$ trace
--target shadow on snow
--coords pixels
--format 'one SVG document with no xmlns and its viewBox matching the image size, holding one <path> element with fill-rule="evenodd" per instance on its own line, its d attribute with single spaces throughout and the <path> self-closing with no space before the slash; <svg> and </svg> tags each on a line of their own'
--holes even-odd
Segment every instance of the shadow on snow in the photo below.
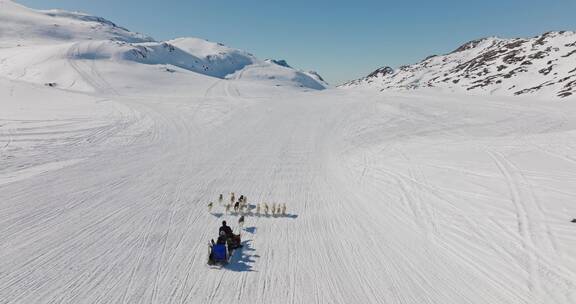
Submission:
<svg viewBox="0 0 576 304">
<path fill-rule="evenodd" d="M 252 234 L 256 234 L 255 233 L 257 229 L 256 227 L 252 226 L 253 227 L 249 227 L 242 229 L 245 231 Z"/>
<path fill-rule="evenodd" d="M 243 247 L 235 250 L 234 251 L 229 263 L 223 267 L 226 269 L 237 272 L 253 272 L 256 271 L 252 269 L 254 264 L 256 260 L 255 259 L 261 257 L 258 255 L 252 253 L 256 250 L 252 247 L 251 240 L 247 240 L 242 242 Z"/>
</svg>

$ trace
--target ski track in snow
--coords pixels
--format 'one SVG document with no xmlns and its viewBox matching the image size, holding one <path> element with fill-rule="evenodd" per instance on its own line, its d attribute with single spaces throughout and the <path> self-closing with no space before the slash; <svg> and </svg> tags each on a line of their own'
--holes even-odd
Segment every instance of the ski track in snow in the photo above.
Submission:
<svg viewBox="0 0 576 304">
<path fill-rule="evenodd" d="M 478 97 L 462 100 L 454 96 L 380 95 L 332 90 L 305 93 L 272 88 L 264 92 L 239 79 L 213 81 L 188 96 L 126 96 L 100 73 L 96 62 L 74 59 L 75 45 L 68 52 L 69 63 L 94 89 L 84 111 L 68 112 L 60 102 L 47 119 L 0 116 L 0 303 L 576 303 L 576 239 L 570 219 L 576 216 L 574 134 L 576 116 L 570 103 L 540 105 Z M 244 248 L 235 252 L 230 264 L 222 268 L 206 266 L 208 240 L 216 237 L 220 221 L 226 218 L 238 232 L 237 214 L 227 213 L 216 197 L 223 192 L 227 203 L 230 192 L 247 195 L 251 207 L 242 233 Z M 289 216 L 255 215 L 256 203 L 286 203 Z M 15 82 L 14 96 L 28 89 Z M 40 93 L 52 94 L 50 88 L 32 87 Z M 206 209 L 209 200 L 216 203 L 212 214 Z"/>
</svg>

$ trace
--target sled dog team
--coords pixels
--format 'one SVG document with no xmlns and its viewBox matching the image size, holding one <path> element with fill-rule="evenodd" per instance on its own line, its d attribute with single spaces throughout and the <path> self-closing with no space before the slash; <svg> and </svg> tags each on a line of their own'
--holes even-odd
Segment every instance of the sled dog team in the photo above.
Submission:
<svg viewBox="0 0 576 304">
<path fill-rule="evenodd" d="M 234 191 L 230 195 L 230 201 L 224 205 L 225 207 L 226 213 L 228 213 L 232 210 L 236 213 L 241 213 L 243 214 L 252 212 L 249 207 L 247 198 L 245 195 L 241 195 L 237 200 Z M 265 203 L 258 203 L 256 206 L 256 215 L 262 215 L 269 216 L 270 214 L 274 216 L 280 215 L 285 216 L 287 208 L 285 203 L 283 204 L 278 204 L 274 203 L 270 205 L 264 202 Z M 218 200 L 218 201 L 221 206 L 224 202 L 224 198 L 223 194 L 220 194 Z M 208 211 L 211 212 L 214 206 L 214 202 L 209 202 L 208 207 Z"/>
</svg>

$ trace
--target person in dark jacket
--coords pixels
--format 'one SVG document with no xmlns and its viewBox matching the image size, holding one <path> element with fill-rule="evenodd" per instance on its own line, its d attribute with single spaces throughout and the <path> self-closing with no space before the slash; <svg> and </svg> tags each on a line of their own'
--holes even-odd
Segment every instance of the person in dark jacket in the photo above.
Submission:
<svg viewBox="0 0 576 304">
<path fill-rule="evenodd" d="M 224 222 L 223 220 L 222 225 L 219 229 L 219 233 L 224 232 L 225 234 L 228 238 L 232 238 L 234 235 L 231 227 L 227 226 L 227 224 L 225 220 Z"/>
<path fill-rule="evenodd" d="M 220 234 L 224 233 L 226 235 L 227 239 L 227 243 L 229 247 L 229 250 L 242 247 L 240 236 L 241 235 L 235 235 L 233 232 L 231 227 L 227 226 L 227 225 L 226 221 L 223 221 L 219 231 Z"/>
</svg>

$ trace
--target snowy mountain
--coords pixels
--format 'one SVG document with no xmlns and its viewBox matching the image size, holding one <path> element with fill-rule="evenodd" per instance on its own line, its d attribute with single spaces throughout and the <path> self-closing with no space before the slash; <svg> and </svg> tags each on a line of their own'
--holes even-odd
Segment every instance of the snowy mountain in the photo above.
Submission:
<svg viewBox="0 0 576 304">
<path fill-rule="evenodd" d="M 112 22 L 100 17 L 91 16 L 83 13 L 58 10 L 33 10 L 9 0 L 0 0 L 0 44 L 0 48 L 54 43 L 59 42 L 86 40 L 109 40 L 129 42 L 143 42 L 154 41 L 151 37 L 132 32 L 124 28 L 118 26 Z"/>
<path fill-rule="evenodd" d="M 79 13 L 56 10 L 39 11 L 30 9 L 8 0 L 0 0 L 0 76 L 41 84 L 51 84 L 57 87 L 71 90 L 88 91 L 100 90 L 108 85 L 99 84 L 88 76 L 92 70 L 99 70 L 100 78 L 110 78 L 106 71 L 117 76 L 138 70 L 143 74 L 156 73 L 198 74 L 223 79 L 255 81 L 267 85 L 297 87 L 308 89 L 324 89 L 328 85 L 316 75 L 297 70 L 287 65 L 283 67 L 274 62 L 259 59 L 249 53 L 220 44 L 196 38 L 182 38 L 164 42 L 158 42 L 151 38 L 128 30 L 102 18 Z M 101 65 L 109 65 L 105 69 Z M 148 75 L 150 79 L 156 77 Z"/>
<path fill-rule="evenodd" d="M 576 33 L 569 31 L 551 32 L 532 38 L 504 39 L 493 37 L 470 41 L 448 54 L 439 56 L 430 56 L 417 64 L 402 66 L 397 71 L 389 67 L 383 67 L 363 78 L 349 82 L 341 86 L 347 88 L 366 87 L 380 90 L 401 89 L 414 89 L 432 87 L 447 89 L 451 91 L 469 91 L 473 93 L 503 95 L 530 95 L 567 97 L 576 93 Z"/>
<path fill-rule="evenodd" d="M 527 94 L 522 98 L 427 91 L 311 90 L 325 86 L 317 73 L 294 70 L 285 60 L 261 60 L 246 52 L 192 37 L 158 42 L 118 27 L 103 19 L 75 13 L 33 11 L 5 0 L 0 0 L 0 273 L 0 304 L 56 303 L 147 303 L 306 304 L 312 303 L 493 304 L 576 304 L 576 173 L 576 102 L 544 102 Z M 232 251 L 226 265 L 208 265 L 211 240 L 217 238 L 223 220 L 240 236 L 242 247 Z M 469 44 L 452 55 L 430 59 L 428 65 L 447 57 L 446 69 L 454 70 L 486 50 L 496 38 Z M 555 59 L 547 78 L 575 62 L 564 46 L 552 47 L 543 60 Z M 370 77 L 375 82 L 403 73 L 382 67 Z M 533 64 L 509 63 L 503 71 L 543 64 L 525 55 Z M 235 211 L 231 204 L 242 194 L 247 205 Z M 482 70 L 491 60 L 468 65 L 470 70 Z M 504 82 L 519 79 L 529 72 L 517 72 Z M 533 42 L 525 42 L 515 57 Z"/>
</svg>

